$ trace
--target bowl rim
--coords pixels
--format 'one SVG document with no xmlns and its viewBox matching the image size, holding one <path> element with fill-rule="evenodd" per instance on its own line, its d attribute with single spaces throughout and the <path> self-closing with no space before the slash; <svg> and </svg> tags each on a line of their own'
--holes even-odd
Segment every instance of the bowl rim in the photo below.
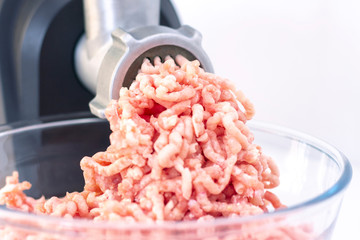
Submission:
<svg viewBox="0 0 360 240">
<path fill-rule="evenodd" d="M 304 202 L 272 212 L 256 215 L 226 218 L 217 218 L 211 221 L 200 221 L 194 220 L 179 222 L 171 221 L 144 223 L 129 223 L 119 224 L 119 222 L 101 221 L 94 221 L 90 219 L 68 219 L 60 217 L 32 214 L 16 210 L 6 208 L 5 206 L 0 206 L 0 223 L 5 221 L 7 225 L 13 225 L 19 227 L 23 227 L 30 230 L 44 230 L 43 226 L 36 223 L 43 222 L 50 224 L 65 226 L 71 226 L 72 229 L 94 229 L 103 230 L 107 229 L 122 230 L 136 230 L 140 231 L 147 230 L 164 230 L 187 231 L 201 228 L 218 227 L 241 224 L 249 222 L 264 220 L 275 217 L 280 217 L 298 210 L 311 207 L 337 196 L 347 188 L 352 178 L 352 168 L 350 163 L 346 156 L 336 148 L 328 143 L 322 140 L 305 133 L 285 127 L 260 121 L 252 120 L 246 124 L 252 129 L 303 142 L 327 154 L 342 170 L 341 174 L 337 181 L 324 192 Z M 2 125 L 0 129 L 0 138 L 9 135 L 33 130 L 50 128 L 73 125 L 95 123 L 106 122 L 106 120 L 81 115 L 80 118 L 72 119 L 62 118 L 52 118 L 43 120 L 27 121 L 19 122 L 12 124 Z M 56 229 L 47 230 L 51 232 L 56 232 Z"/>
</svg>

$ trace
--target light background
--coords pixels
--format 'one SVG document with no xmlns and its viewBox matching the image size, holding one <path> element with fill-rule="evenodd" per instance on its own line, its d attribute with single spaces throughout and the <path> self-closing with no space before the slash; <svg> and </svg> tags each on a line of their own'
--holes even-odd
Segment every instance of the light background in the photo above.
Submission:
<svg viewBox="0 0 360 240">
<path fill-rule="evenodd" d="M 305 132 L 331 143 L 345 153 L 353 165 L 354 175 L 351 185 L 346 194 L 334 234 L 333 239 L 360 239 L 360 210 L 358 200 L 360 196 L 360 50 L 360 0 L 305 0 L 299 1 L 275 0 L 175 0 L 174 1 L 183 23 L 190 25 L 200 31 L 203 36 L 203 46 L 212 61 L 217 74 L 235 81 L 237 85 L 254 103 L 257 111 L 254 119 L 274 123 Z"/>
</svg>

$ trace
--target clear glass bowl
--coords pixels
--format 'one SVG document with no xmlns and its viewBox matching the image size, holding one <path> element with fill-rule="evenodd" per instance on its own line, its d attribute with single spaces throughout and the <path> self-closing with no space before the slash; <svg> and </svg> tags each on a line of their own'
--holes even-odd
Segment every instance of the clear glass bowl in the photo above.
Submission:
<svg viewBox="0 0 360 240">
<path fill-rule="evenodd" d="M 97 222 L 81 219 L 67 219 L 29 214 L 0 207 L 0 239 L 134 239 L 138 240 L 147 239 L 182 239 L 227 239 L 330 239 L 340 207 L 344 192 L 351 179 L 352 171 L 349 162 L 343 154 L 329 144 L 308 135 L 273 125 L 250 121 L 249 125 L 255 136 L 255 142 L 261 146 L 264 152 L 274 158 L 281 171 L 280 185 L 274 191 L 288 208 L 265 214 L 255 216 L 231 218 L 220 218 L 213 221 L 194 222 L 196 221 L 177 222 L 125 224 L 117 222 Z M 34 187 L 26 193 L 33 197 L 63 196 L 67 191 L 81 191 L 84 184 L 79 162 L 83 156 L 90 156 L 101 150 L 105 150 L 109 143 L 109 127 L 107 122 L 96 118 L 84 117 L 68 120 L 64 119 L 46 120 L 0 126 L 0 186 L 4 185 L 6 176 L 11 175 L 14 170 L 19 171 L 20 179 L 30 181 Z"/>
</svg>

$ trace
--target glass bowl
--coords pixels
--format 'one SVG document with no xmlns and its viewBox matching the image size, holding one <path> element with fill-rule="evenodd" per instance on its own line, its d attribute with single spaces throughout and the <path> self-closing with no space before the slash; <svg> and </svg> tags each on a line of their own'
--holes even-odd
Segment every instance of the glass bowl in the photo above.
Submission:
<svg viewBox="0 0 360 240">
<path fill-rule="evenodd" d="M 0 239 L 134 239 L 138 240 L 147 239 L 193 239 L 224 239 L 228 240 L 245 239 L 330 239 L 337 218 L 344 192 L 351 179 L 352 171 L 349 162 L 343 154 L 329 144 L 308 135 L 284 128 L 264 123 L 251 121 L 248 123 L 255 136 L 255 142 L 263 148 L 264 153 L 273 157 L 280 168 L 280 186 L 273 190 L 288 207 L 280 210 L 260 215 L 245 217 L 222 218 L 200 222 L 192 221 L 176 222 L 146 223 L 97 222 L 81 219 L 69 219 L 36 215 L 8 209 L 4 206 L 0 206 Z M 15 169 L 19 172 L 20 181 L 27 180 L 34 186 L 26 193 L 33 197 L 64 196 L 66 192 L 81 191 L 84 183 L 79 163 L 83 156 L 91 156 L 98 151 L 105 150 L 109 143 L 110 130 L 107 121 L 85 116 L 68 120 L 69 116 L 59 118 L 0 126 L 0 186 L 4 186 L 6 176 L 10 176 Z"/>
</svg>

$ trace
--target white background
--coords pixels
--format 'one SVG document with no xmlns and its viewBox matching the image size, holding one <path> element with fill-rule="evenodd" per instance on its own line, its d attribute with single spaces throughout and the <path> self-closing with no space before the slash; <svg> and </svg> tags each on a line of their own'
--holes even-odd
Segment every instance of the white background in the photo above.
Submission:
<svg viewBox="0 0 360 240">
<path fill-rule="evenodd" d="M 352 182 L 346 194 L 334 234 L 332 239 L 360 239 L 360 212 L 358 200 L 360 196 L 360 41 L 360 0 L 301 0 L 296 1 L 280 0 L 174 0 L 183 23 L 190 25 L 199 30 L 203 36 L 203 46 L 213 63 L 216 73 L 233 81 L 254 102 L 257 112 L 254 119 L 274 123 L 305 132 L 329 142 L 345 153 L 353 165 L 354 174 Z"/>
</svg>

